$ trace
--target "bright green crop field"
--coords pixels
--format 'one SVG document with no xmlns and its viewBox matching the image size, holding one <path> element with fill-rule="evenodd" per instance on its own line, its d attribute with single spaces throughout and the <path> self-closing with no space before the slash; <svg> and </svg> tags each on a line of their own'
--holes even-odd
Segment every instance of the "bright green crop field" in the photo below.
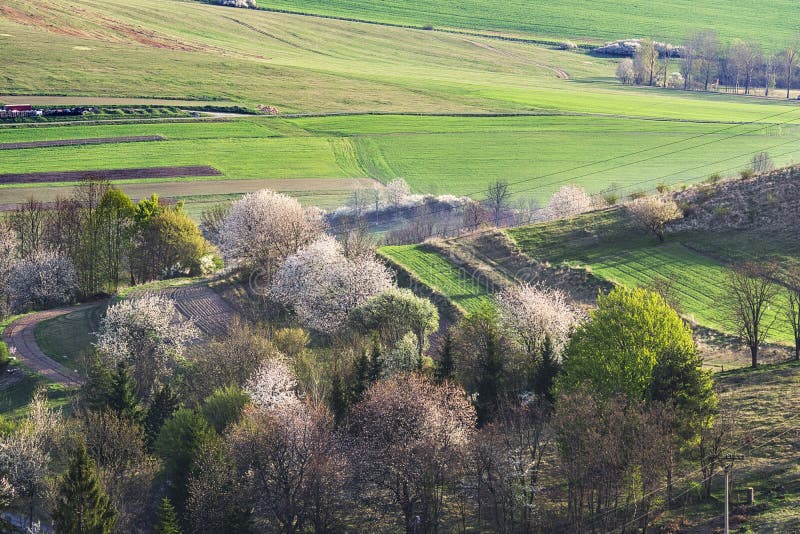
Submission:
<svg viewBox="0 0 800 534">
<path fill-rule="evenodd" d="M 727 40 L 738 38 L 755 39 L 775 47 L 791 37 L 796 30 L 793 20 L 797 15 L 797 4 L 791 0 L 773 0 L 768 6 L 757 0 L 740 0 L 734 3 L 724 0 L 675 0 L 668 2 L 645 0 L 631 4 L 613 0 L 584 1 L 580 0 L 467 0 L 456 2 L 449 0 L 334 0 L 323 2 L 316 0 L 259 0 L 259 6 L 395 24 L 520 33 L 566 38 L 603 39 L 609 40 L 636 37 L 648 37 L 677 42 L 693 30 L 714 28 Z"/>
<path fill-rule="evenodd" d="M 588 268 L 594 274 L 604 279 L 632 287 L 648 287 L 657 279 L 665 279 L 672 283 L 673 296 L 682 314 L 693 323 L 722 332 L 732 333 L 733 326 L 725 309 L 725 284 L 728 268 L 723 262 L 696 251 L 697 233 L 669 235 L 663 244 L 630 223 L 620 210 L 607 210 L 581 216 L 568 220 L 516 228 L 507 231 L 523 252 L 535 260 Z M 793 339 L 789 325 L 784 322 L 783 315 L 787 305 L 787 295 L 783 293 L 776 298 L 766 316 L 766 322 L 774 324 L 770 337 L 771 341 L 789 343 Z M 707 232 L 703 241 L 709 253 L 719 258 L 724 246 L 712 246 L 716 234 Z M 742 259 L 741 252 L 736 259 Z"/>
<path fill-rule="evenodd" d="M 493 300 L 487 288 L 468 274 L 460 270 L 441 255 L 418 245 L 382 246 L 378 252 L 389 258 L 407 270 L 415 279 L 436 292 L 444 296 L 458 307 L 467 312 L 474 312 L 486 305 L 493 305 Z"/>
</svg>

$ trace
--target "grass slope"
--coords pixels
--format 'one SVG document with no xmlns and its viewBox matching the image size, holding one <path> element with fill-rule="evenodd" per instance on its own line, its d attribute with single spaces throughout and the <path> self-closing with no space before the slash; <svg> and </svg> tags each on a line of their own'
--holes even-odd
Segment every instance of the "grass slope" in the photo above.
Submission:
<svg viewBox="0 0 800 534">
<path fill-rule="evenodd" d="M 80 310 L 43 321 L 36 326 L 34 333 L 37 343 L 43 352 L 56 361 L 72 369 L 82 370 L 82 357 L 86 355 L 95 339 L 94 334 L 98 329 L 102 317 L 105 311 L 105 305 L 100 305 Z"/>
<path fill-rule="evenodd" d="M 726 296 L 725 285 L 728 268 L 723 262 L 695 251 L 691 241 L 696 234 L 677 234 L 668 236 L 666 243 L 660 244 L 631 223 L 621 210 L 609 210 L 576 217 L 567 221 L 559 221 L 512 229 L 507 232 L 525 254 L 537 260 L 588 268 L 596 275 L 616 283 L 634 287 L 648 287 L 658 278 L 672 281 L 674 296 L 682 313 L 690 320 L 701 326 L 732 334 L 733 326 L 723 305 Z M 771 341 L 788 343 L 792 341 L 791 329 L 783 320 L 783 311 L 786 307 L 786 294 L 781 294 L 767 313 L 766 320 L 775 323 L 770 336 Z M 713 237 L 707 234 L 706 243 L 712 242 Z"/>
<path fill-rule="evenodd" d="M 557 2 L 545 0 L 469 0 L 458 2 L 447 0 L 335 0 L 323 2 L 316 0 L 260 0 L 258 6 L 395 24 L 443 27 L 551 36 L 563 38 L 615 39 L 641 36 L 659 38 L 676 42 L 696 29 L 715 28 L 727 41 L 736 38 L 751 38 L 775 47 L 791 37 L 796 28 L 791 21 L 797 5 L 790 0 L 776 0 L 766 5 L 756 0 L 737 1 L 735 8 L 725 0 L 676 0 L 669 2 L 646 0 L 633 4 L 612 0 L 600 0 L 589 3 L 579 0 L 564 0 Z"/>
<path fill-rule="evenodd" d="M 493 300 L 486 287 L 467 273 L 460 270 L 441 255 L 428 249 L 421 245 L 381 246 L 379 253 L 389 258 L 404 268 L 418 281 L 434 291 L 444 296 L 462 310 L 468 312 L 475 312 L 485 305 L 493 305 Z"/>
</svg>

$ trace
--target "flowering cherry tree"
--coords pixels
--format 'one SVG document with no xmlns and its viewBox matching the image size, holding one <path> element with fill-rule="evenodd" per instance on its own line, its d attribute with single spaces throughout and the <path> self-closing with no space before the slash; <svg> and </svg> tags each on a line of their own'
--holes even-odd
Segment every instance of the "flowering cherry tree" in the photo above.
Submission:
<svg viewBox="0 0 800 534">
<path fill-rule="evenodd" d="M 567 218 L 592 210 L 595 206 L 591 198 L 582 187 L 565 185 L 555 192 L 548 202 L 546 209 L 547 215 L 549 219 L 556 219 Z"/>
<path fill-rule="evenodd" d="M 501 319 L 522 343 L 529 355 L 539 353 L 548 338 L 555 356 L 560 357 L 572 331 L 578 324 L 580 316 L 577 310 L 568 303 L 564 292 L 540 285 L 523 284 L 503 290 L 497 297 L 498 307 Z"/>
<path fill-rule="evenodd" d="M 77 288 L 75 270 L 72 262 L 68 257 L 49 252 L 37 252 L 24 259 L 15 262 L 8 275 L 8 291 L 12 308 L 16 311 L 23 311 L 31 309 L 40 309 L 68 303 L 73 299 Z"/>
<path fill-rule="evenodd" d="M 344 255 L 342 247 L 334 238 L 327 236 L 316 241 L 292 256 L 288 257 L 275 275 L 270 291 L 272 297 L 292 309 L 306 326 L 328 334 L 333 334 L 339 331 L 346 325 L 349 313 L 372 297 L 391 287 L 393 283 L 389 269 L 372 256 L 364 255 L 348 258 Z"/>
<path fill-rule="evenodd" d="M 298 382 L 284 358 L 280 357 L 274 357 L 262 364 L 248 381 L 245 386 L 245 390 L 250 396 L 257 407 L 268 409 L 274 409 L 298 404 L 300 400 L 297 392 Z"/>
<path fill-rule="evenodd" d="M 173 300 L 159 295 L 149 294 L 143 296 L 122 301 L 108 308 L 98 333 L 96 345 L 99 351 L 113 362 L 124 361 L 130 365 L 141 396 L 148 397 L 158 389 L 177 358 L 183 356 L 188 344 L 199 337 L 200 333 L 191 320 L 184 318 L 178 311 Z"/>
<path fill-rule="evenodd" d="M 230 210 L 221 223 L 219 229 L 220 248 L 229 264 L 249 269 L 262 269 L 271 274 L 284 259 L 315 239 L 321 234 L 323 226 L 321 210 L 314 208 L 303 208 L 296 199 L 270 190 L 264 189 L 246 195 L 232 203 Z"/>
</svg>

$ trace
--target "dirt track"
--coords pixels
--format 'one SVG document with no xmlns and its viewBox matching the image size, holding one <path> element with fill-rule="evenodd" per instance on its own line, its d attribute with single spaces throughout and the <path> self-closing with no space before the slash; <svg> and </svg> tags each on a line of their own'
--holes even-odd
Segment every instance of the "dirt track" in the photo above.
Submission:
<svg viewBox="0 0 800 534">
<path fill-rule="evenodd" d="M 47 356 L 39 347 L 35 339 L 35 328 L 42 321 L 77 311 L 87 307 L 96 306 L 96 302 L 82 305 L 48 310 L 23 316 L 10 324 L 3 333 L 3 339 L 10 349 L 16 349 L 15 355 L 24 366 L 52 381 L 68 387 L 78 387 L 85 381 L 78 374 Z"/>
<path fill-rule="evenodd" d="M 159 141 L 166 140 L 163 136 L 157 135 L 152 136 L 137 136 L 119 137 L 97 138 L 75 139 L 70 139 L 46 141 L 19 142 L 13 143 L 0 143 L 0 150 L 6 150 L 32 148 L 53 147 L 62 146 L 85 145 L 115 143 L 125 143 L 138 142 Z"/>
<path fill-rule="evenodd" d="M 222 176 L 221 172 L 211 166 L 178 166 L 172 167 L 137 168 L 129 169 L 94 170 L 26 173 L 0 174 L 0 184 L 6 184 L 17 183 L 21 184 L 32 183 L 71 182 L 83 180 L 87 175 L 105 180 L 124 180 L 150 178 L 163 178 L 209 176 Z"/>
</svg>

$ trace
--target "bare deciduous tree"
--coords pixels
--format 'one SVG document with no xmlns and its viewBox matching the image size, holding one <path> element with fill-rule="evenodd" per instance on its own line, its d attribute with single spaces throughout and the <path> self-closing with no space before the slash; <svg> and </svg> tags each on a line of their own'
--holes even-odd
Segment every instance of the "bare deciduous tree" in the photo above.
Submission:
<svg viewBox="0 0 800 534">
<path fill-rule="evenodd" d="M 496 181 L 490 185 L 487 189 L 485 202 L 489 210 L 492 214 L 494 225 L 499 227 L 501 223 L 503 212 L 508 209 L 509 202 L 511 195 L 508 183 L 503 181 Z"/>
<path fill-rule="evenodd" d="M 461 388 L 450 384 L 437 386 L 413 374 L 399 374 L 377 383 L 367 391 L 364 399 L 354 408 L 351 423 L 353 437 L 352 458 L 358 479 L 365 491 L 365 498 L 371 494 L 391 507 L 399 509 L 406 532 L 436 532 L 441 519 L 444 494 L 458 475 L 473 435 L 475 424 L 475 411 Z"/>
<path fill-rule="evenodd" d="M 664 242 L 664 232 L 666 224 L 672 221 L 683 217 L 683 213 L 674 201 L 670 199 L 665 199 L 655 196 L 649 196 L 636 199 L 626 205 L 629 212 L 638 223 L 658 237 L 660 242 Z"/>
<path fill-rule="evenodd" d="M 786 310 L 786 317 L 790 325 L 793 334 L 794 344 L 795 360 L 800 360 L 800 268 L 796 267 L 790 269 L 787 283 L 788 289 L 788 306 Z"/>
<path fill-rule="evenodd" d="M 634 63 L 632 59 L 628 58 L 624 58 L 618 63 L 616 70 L 616 75 L 620 82 L 626 85 L 631 85 L 635 83 L 636 77 L 636 73 L 634 69 Z"/>
<path fill-rule="evenodd" d="M 749 262 L 734 266 L 730 270 L 725 287 L 730 319 L 742 339 L 750 350 L 752 367 L 756 367 L 758 363 L 758 352 L 774 323 L 774 319 L 768 319 L 766 315 L 770 305 L 776 296 L 779 286 L 769 276 L 769 267 Z"/>
<path fill-rule="evenodd" d="M 786 98 L 789 99 L 791 89 L 792 75 L 800 57 L 800 40 L 795 39 L 781 52 L 782 64 L 783 62 L 786 84 Z"/>
</svg>

